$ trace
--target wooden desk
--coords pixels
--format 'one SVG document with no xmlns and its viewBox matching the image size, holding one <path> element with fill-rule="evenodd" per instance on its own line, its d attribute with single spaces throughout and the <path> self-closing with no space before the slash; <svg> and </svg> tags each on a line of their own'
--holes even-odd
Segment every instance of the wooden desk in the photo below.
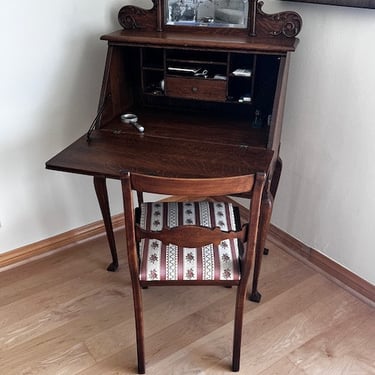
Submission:
<svg viewBox="0 0 375 375">
<path fill-rule="evenodd" d="M 108 202 L 106 178 L 119 178 L 121 170 L 136 171 L 178 177 L 215 177 L 259 171 L 268 173 L 268 178 L 262 201 L 260 230 L 254 269 L 252 300 L 260 301 L 257 285 L 264 245 L 281 170 L 281 160 L 278 156 L 290 56 L 298 44 L 297 36 L 303 24 L 300 16 L 294 12 L 284 12 L 270 15 L 262 10 L 263 2 L 256 0 L 249 2 L 246 28 L 226 27 L 191 27 L 164 24 L 164 1 L 152 0 L 154 6 L 149 11 L 128 5 L 119 10 L 118 20 L 123 29 L 100 37 L 108 46 L 97 117 L 94 121 L 90 144 L 84 136 L 48 162 L 46 168 L 94 176 L 94 185 L 103 216 L 113 260 L 108 270 L 115 271 L 118 263 Z M 134 112 L 146 130 L 142 136 L 131 125 L 120 122 L 120 115 Z"/>
<path fill-rule="evenodd" d="M 118 260 L 108 199 L 106 183 L 106 178 L 119 179 L 122 171 L 149 173 L 160 176 L 183 177 L 218 177 L 264 172 L 268 174 L 273 156 L 273 150 L 232 144 L 222 144 L 162 136 L 148 135 L 146 126 L 146 133 L 142 134 L 138 133 L 133 128 L 129 128 L 123 133 L 119 134 L 118 130 L 94 130 L 88 143 L 85 135 L 69 146 L 46 163 L 47 169 L 93 176 L 94 184 L 104 221 L 112 257 L 112 263 L 108 266 L 108 271 L 115 271 L 118 267 Z M 265 218 L 270 215 L 271 205 L 266 193 L 262 213 Z M 268 229 L 264 226 L 261 236 L 265 236 Z M 255 279 L 255 292 L 259 273 L 259 269 Z M 262 247 L 256 254 L 261 254 Z M 263 219 L 263 224 L 268 221 Z M 258 263 L 260 268 L 260 259 Z"/>
</svg>

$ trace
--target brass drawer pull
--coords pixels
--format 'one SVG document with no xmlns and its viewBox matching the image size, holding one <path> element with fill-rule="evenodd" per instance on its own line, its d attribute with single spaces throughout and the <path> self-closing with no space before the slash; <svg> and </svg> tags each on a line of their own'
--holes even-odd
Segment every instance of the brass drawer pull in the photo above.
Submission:
<svg viewBox="0 0 375 375">
<path fill-rule="evenodd" d="M 198 93 L 198 88 L 196 87 L 192 87 L 192 92 L 196 93 L 197 91 Z"/>
</svg>

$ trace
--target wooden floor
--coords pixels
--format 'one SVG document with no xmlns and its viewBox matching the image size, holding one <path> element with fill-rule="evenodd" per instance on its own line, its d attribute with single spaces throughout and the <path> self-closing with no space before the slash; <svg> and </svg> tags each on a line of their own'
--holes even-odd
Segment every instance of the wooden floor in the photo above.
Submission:
<svg viewBox="0 0 375 375">
<path fill-rule="evenodd" d="M 130 282 L 124 255 L 123 231 L 116 234 L 121 255 L 121 267 L 118 273 L 110 273 L 105 270 L 109 258 L 105 238 L 99 237 L 34 262 L 0 273 L 0 375 L 82 374 L 136 374 L 136 359 L 133 316 Z M 244 323 L 244 334 L 240 374 L 282 375 L 287 374 L 375 374 L 375 314 L 374 309 L 284 252 L 271 245 L 269 254 L 264 260 L 260 283 L 263 296 L 260 304 L 247 302 Z M 233 307 L 235 290 L 218 287 L 160 288 L 155 287 L 144 291 L 147 374 L 230 374 Z"/>
</svg>

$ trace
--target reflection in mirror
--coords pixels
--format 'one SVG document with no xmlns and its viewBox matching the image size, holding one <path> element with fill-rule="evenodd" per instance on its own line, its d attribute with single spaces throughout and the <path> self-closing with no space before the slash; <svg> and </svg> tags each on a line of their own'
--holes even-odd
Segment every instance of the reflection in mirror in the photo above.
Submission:
<svg viewBox="0 0 375 375">
<path fill-rule="evenodd" d="M 152 0 L 127 0 L 126 3 L 127 6 L 136 6 L 143 9 L 148 10 L 152 9 L 154 6 L 154 4 Z"/>
<path fill-rule="evenodd" d="M 164 0 L 165 22 L 167 25 L 200 26 L 223 27 L 246 28 L 248 20 L 248 0 Z"/>
</svg>

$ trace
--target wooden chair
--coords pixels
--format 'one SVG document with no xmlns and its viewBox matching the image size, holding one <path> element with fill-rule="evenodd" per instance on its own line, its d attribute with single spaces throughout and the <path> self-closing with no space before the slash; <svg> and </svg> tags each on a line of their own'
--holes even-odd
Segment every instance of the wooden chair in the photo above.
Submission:
<svg viewBox="0 0 375 375">
<path fill-rule="evenodd" d="M 129 173 L 121 177 L 122 185 L 128 258 L 133 291 L 137 343 L 138 371 L 142 375 L 145 371 L 144 331 L 142 297 L 142 289 L 149 286 L 184 285 L 211 285 L 238 286 L 235 307 L 232 370 L 239 371 L 243 313 L 247 288 L 256 245 L 261 199 L 265 178 L 263 173 L 223 178 L 193 179 L 169 178 Z M 240 226 L 239 214 L 232 204 L 217 202 L 177 202 L 141 203 L 138 216 L 133 207 L 132 190 L 176 196 L 220 196 L 251 191 L 252 195 L 248 222 Z"/>
</svg>

